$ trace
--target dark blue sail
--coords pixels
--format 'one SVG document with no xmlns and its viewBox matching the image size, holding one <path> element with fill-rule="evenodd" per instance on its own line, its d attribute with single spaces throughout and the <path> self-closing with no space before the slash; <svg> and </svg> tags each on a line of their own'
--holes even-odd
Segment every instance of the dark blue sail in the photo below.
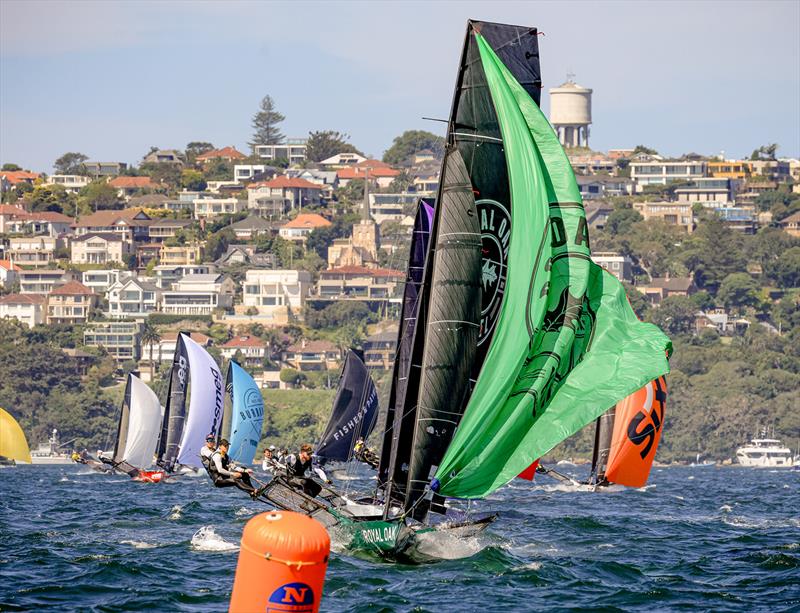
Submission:
<svg viewBox="0 0 800 613">
<path fill-rule="evenodd" d="M 367 439 L 375 425 L 378 409 L 377 391 L 359 352 L 352 349 L 348 352 L 345 362 L 330 420 L 320 441 L 316 454 L 320 458 L 326 460 L 347 461 L 352 457 L 355 444 L 359 439 Z"/>
</svg>

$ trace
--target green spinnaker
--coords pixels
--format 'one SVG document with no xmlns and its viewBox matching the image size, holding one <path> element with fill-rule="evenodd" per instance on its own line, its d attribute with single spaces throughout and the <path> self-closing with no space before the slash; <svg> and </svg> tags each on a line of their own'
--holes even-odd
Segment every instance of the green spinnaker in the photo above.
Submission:
<svg viewBox="0 0 800 613">
<path fill-rule="evenodd" d="M 609 407 L 669 370 L 667 355 L 672 343 L 656 326 L 638 321 L 618 280 L 591 261 L 586 220 L 580 195 L 569 161 L 542 112 L 479 33 L 475 33 L 481 59 L 501 129 L 510 179 L 512 227 L 508 259 L 507 288 L 492 343 L 461 423 L 435 475 L 439 493 L 449 497 L 480 498 L 508 482 L 538 458 L 605 412 Z"/>
</svg>

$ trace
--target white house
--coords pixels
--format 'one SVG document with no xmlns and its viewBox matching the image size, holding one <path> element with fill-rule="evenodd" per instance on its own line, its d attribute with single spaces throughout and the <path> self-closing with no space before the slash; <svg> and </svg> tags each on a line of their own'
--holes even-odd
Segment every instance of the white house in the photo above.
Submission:
<svg viewBox="0 0 800 613">
<path fill-rule="evenodd" d="M 258 337 L 247 335 L 241 335 L 233 338 L 221 346 L 221 352 L 224 357 L 230 360 L 234 358 L 238 351 L 243 357 L 245 365 L 258 367 L 262 365 L 266 354 L 266 343 Z"/>
<path fill-rule="evenodd" d="M 243 286 L 243 306 L 256 308 L 261 315 L 273 315 L 280 310 L 291 309 L 297 312 L 301 310 L 312 286 L 310 273 L 306 271 L 253 269 L 246 271 Z"/>
<path fill-rule="evenodd" d="M 353 166 L 362 162 L 366 161 L 367 158 L 355 153 L 339 153 L 318 163 L 322 166 L 337 168 L 335 167 Z"/>
<path fill-rule="evenodd" d="M 293 178 L 282 175 L 268 181 L 253 183 L 248 186 L 248 208 L 263 209 L 265 200 L 273 203 L 273 208 L 279 209 L 271 214 L 279 214 L 288 209 L 302 208 L 302 206 L 316 205 L 321 202 L 322 186 L 300 178 Z"/>
<path fill-rule="evenodd" d="M 24 236 L 22 237 L 13 237 L 8 240 L 7 256 L 17 264 L 27 266 L 47 266 L 54 262 L 56 249 L 60 246 L 61 241 L 53 237 L 45 236 Z"/>
<path fill-rule="evenodd" d="M 285 140 L 283 144 L 267 145 L 255 145 L 254 150 L 255 154 L 261 158 L 269 161 L 284 160 L 288 161 L 290 165 L 303 163 L 306 159 L 307 138 L 291 138 Z"/>
<path fill-rule="evenodd" d="M 167 332 L 161 334 L 160 340 L 152 346 L 154 361 L 172 361 L 174 357 L 178 334 L 177 332 Z M 192 331 L 190 334 L 191 339 L 198 343 L 203 347 L 207 347 L 211 345 L 212 339 L 206 335 L 201 333 Z M 149 360 L 150 356 L 150 344 L 142 343 L 142 357 Z"/>
<path fill-rule="evenodd" d="M 107 269 L 105 270 L 91 270 L 83 272 L 81 280 L 82 284 L 90 288 L 95 293 L 99 295 L 104 295 L 112 285 L 118 281 L 123 271 L 116 269 Z"/>
<path fill-rule="evenodd" d="M 294 219 L 283 225 L 279 230 L 279 235 L 286 240 L 299 241 L 304 241 L 311 232 L 316 229 L 330 226 L 332 223 L 320 215 L 314 213 L 310 214 L 300 214 Z"/>
<path fill-rule="evenodd" d="M 264 164 L 236 164 L 234 167 L 234 175 L 233 180 L 237 185 L 250 180 L 258 174 L 266 172 L 268 166 Z"/>
<path fill-rule="evenodd" d="M 158 312 L 161 299 L 162 291 L 159 287 L 152 283 L 140 280 L 131 275 L 120 279 L 109 288 L 107 293 L 109 317 L 118 319 L 127 318 L 145 318 L 151 313 Z"/>
<path fill-rule="evenodd" d="M 619 279 L 620 281 L 631 282 L 633 278 L 632 269 L 633 263 L 630 257 L 626 255 L 621 255 L 615 252 L 594 252 L 591 257 L 592 261 L 606 270 Z"/>
<path fill-rule="evenodd" d="M 17 319 L 26 325 L 31 328 L 36 325 L 44 323 L 45 319 L 45 306 L 47 300 L 45 296 L 30 294 L 10 294 L 0 298 L 0 319 L 9 318 Z"/>
<path fill-rule="evenodd" d="M 235 214 L 245 209 L 247 205 L 246 201 L 240 200 L 234 197 L 229 198 L 202 198 L 193 200 L 194 216 L 197 220 L 206 218 L 212 218 L 220 215 Z"/>
<path fill-rule="evenodd" d="M 235 291 L 235 283 L 229 276 L 217 274 L 201 274 L 199 275 L 188 275 L 173 284 L 173 290 L 163 292 L 161 312 L 169 314 L 192 315 L 211 315 L 217 308 L 229 308 L 233 306 L 233 298 Z"/>
<path fill-rule="evenodd" d="M 90 233 L 71 239 L 71 262 L 77 264 L 106 264 L 114 262 L 122 264 L 133 251 L 131 242 L 119 234 L 115 233 Z"/>
<path fill-rule="evenodd" d="M 61 285 L 68 281 L 72 280 L 71 274 L 59 269 L 36 269 L 32 270 L 22 270 L 18 271 L 18 277 L 20 285 L 20 293 L 25 294 L 40 294 L 45 295 L 50 293 L 56 286 Z"/>
<path fill-rule="evenodd" d="M 60 185 L 64 187 L 67 192 L 74 193 L 87 186 L 93 180 L 87 176 L 75 175 L 57 174 L 55 175 L 50 175 L 43 184 L 46 185 Z"/>
</svg>

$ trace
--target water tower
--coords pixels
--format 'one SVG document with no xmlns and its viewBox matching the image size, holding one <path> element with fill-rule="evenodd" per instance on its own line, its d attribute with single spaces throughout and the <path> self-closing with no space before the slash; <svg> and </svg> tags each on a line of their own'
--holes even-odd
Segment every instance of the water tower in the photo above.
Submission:
<svg viewBox="0 0 800 613">
<path fill-rule="evenodd" d="M 550 121 L 554 128 L 562 145 L 566 147 L 588 147 L 589 127 L 591 123 L 591 98 L 592 90 L 578 85 L 574 80 L 574 75 L 568 74 L 566 82 L 559 86 L 549 90 L 550 98 Z"/>
</svg>

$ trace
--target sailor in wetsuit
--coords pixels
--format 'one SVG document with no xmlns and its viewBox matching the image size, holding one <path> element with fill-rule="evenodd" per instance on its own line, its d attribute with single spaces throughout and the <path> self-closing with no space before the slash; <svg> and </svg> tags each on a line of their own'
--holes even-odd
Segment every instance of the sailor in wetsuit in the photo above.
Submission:
<svg viewBox="0 0 800 613">
<path fill-rule="evenodd" d="M 276 446 L 272 445 L 265 449 L 262 461 L 262 470 L 272 475 L 284 473 L 286 470 L 286 466 L 280 462 L 275 458 Z"/>
<path fill-rule="evenodd" d="M 369 448 L 368 448 L 363 438 L 359 438 L 354 447 L 354 457 L 358 460 L 365 463 L 371 467 L 377 469 L 379 464 L 379 459 L 376 453 Z"/>
<path fill-rule="evenodd" d="M 201 462 L 203 466 L 209 474 L 211 476 L 210 468 L 211 458 L 216 449 L 216 437 L 214 433 L 209 433 L 206 438 L 206 444 L 200 451 Z"/>
<path fill-rule="evenodd" d="M 211 456 L 209 466 L 209 473 L 212 478 L 214 485 L 221 488 L 233 486 L 237 487 L 255 497 L 256 493 L 256 489 L 253 485 L 250 478 L 250 474 L 252 470 L 232 464 L 227 454 L 229 446 L 229 442 L 225 439 L 221 439 L 218 448 Z"/>
<path fill-rule="evenodd" d="M 306 494 L 312 497 L 316 497 L 322 491 L 322 486 L 318 483 L 310 476 L 306 476 L 310 470 L 326 483 L 331 483 L 321 468 L 312 465 L 312 445 L 303 443 L 297 455 L 292 454 L 286 457 L 286 464 L 288 480 L 290 484 L 298 489 L 302 489 Z"/>
</svg>

